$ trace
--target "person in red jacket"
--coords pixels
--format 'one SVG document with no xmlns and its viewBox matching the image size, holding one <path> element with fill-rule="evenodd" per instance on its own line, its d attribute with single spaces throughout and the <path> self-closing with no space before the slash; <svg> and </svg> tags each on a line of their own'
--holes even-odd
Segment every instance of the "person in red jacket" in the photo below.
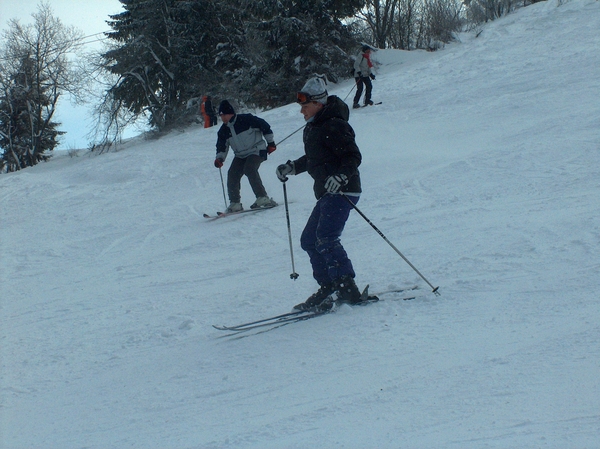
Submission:
<svg viewBox="0 0 600 449">
<path fill-rule="evenodd" d="M 200 106 L 201 113 L 203 117 L 204 123 L 204 128 L 208 128 L 217 124 L 217 117 L 214 110 L 212 103 L 211 96 L 205 95 L 202 99 L 201 108 Z"/>
</svg>

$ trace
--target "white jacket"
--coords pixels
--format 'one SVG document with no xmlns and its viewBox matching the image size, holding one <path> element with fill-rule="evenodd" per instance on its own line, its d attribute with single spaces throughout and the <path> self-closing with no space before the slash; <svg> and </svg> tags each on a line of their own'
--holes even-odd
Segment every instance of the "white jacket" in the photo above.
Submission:
<svg viewBox="0 0 600 449">
<path fill-rule="evenodd" d="M 360 76 L 367 77 L 373 73 L 371 68 L 368 64 L 368 60 L 364 56 L 362 50 L 357 56 L 354 63 L 354 76 L 355 78 Z M 357 75 L 360 71 L 361 75 Z"/>
</svg>

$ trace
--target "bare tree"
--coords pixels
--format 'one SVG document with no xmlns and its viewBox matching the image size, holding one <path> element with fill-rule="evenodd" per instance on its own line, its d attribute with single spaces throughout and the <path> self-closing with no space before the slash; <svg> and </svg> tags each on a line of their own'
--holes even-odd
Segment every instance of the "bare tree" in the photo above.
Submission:
<svg viewBox="0 0 600 449">
<path fill-rule="evenodd" d="M 463 5 L 460 0 L 426 0 L 424 6 L 424 11 L 425 21 L 427 25 L 425 34 L 426 48 L 432 51 L 439 49 L 445 44 L 451 42 L 454 38 L 454 34 L 462 29 L 463 25 Z"/>
<path fill-rule="evenodd" d="M 364 8 L 357 15 L 360 19 L 364 20 L 371 32 L 375 45 L 380 48 L 387 48 L 393 28 L 394 19 L 398 6 L 399 0 L 367 0 Z"/>
<path fill-rule="evenodd" d="M 37 12 L 32 14 L 35 23 L 28 25 L 21 25 L 18 20 L 10 20 L 8 29 L 2 33 L 2 40 L 0 44 L 0 59 L 2 63 L 2 75 L 0 79 L 0 147 L 2 151 L 1 157 L 8 172 L 34 165 L 51 157 L 50 153 L 58 143 L 57 138 L 62 132 L 55 130 L 58 125 L 53 119 L 60 96 L 64 93 L 78 94 L 82 81 L 79 73 L 72 69 L 67 55 L 76 50 L 83 35 L 81 31 L 63 25 L 59 18 L 54 17 L 48 3 L 39 3 Z"/>
<path fill-rule="evenodd" d="M 519 6 L 517 0 L 464 0 L 468 19 L 471 24 L 475 25 L 497 19 L 508 14 L 514 10 Z M 523 7 L 526 3 L 525 0 L 522 3 Z M 530 2 L 535 3 L 535 0 Z"/>
<path fill-rule="evenodd" d="M 122 100 L 113 97 L 110 89 L 118 83 L 119 76 L 111 73 L 107 69 L 103 54 L 94 51 L 86 54 L 84 63 L 79 67 L 87 82 L 87 102 L 93 104 L 93 114 L 94 124 L 92 129 L 87 135 L 91 142 L 88 149 L 101 154 L 115 148 L 120 141 L 125 128 L 135 125 L 140 116 L 129 110 Z M 109 49 L 110 45 L 104 48 Z"/>
<path fill-rule="evenodd" d="M 355 17 L 364 24 L 355 28 L 359 30 L 366 30 L 365 34 L 380 48 L 392 47 L 405 50 L 420 49 L 435 50 L 454 39 L 454 33 L 462 29 L 464 17 L 462 0 L 366 0 L 365 7 Z M 514 0 L 463 0 L 467 1 L 504 1 L 508 2 Z"/>
<path fill-rule="evenodd" d="M 415 39 L 414 34 L 422 5 L 421 0 L 399 0 L 397 13 L 394 22 L 394 29 L 391 35 L 391 47 L 404 50 L 410 50 L 414 48 Z"/>
</svg>

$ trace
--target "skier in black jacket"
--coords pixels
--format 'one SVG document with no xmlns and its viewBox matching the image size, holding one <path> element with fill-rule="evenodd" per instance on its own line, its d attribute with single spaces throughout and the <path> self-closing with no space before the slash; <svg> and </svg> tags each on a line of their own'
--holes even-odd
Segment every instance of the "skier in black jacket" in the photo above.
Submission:
<svg viewBox="0 0 600 449">
<path fill-rule="evenodd" d="M 303 135 L 305 155 L 293 161 L 288 161 L 277 168 L 276 174 L 282 182 L 287 182 L 287 176 L 308 172 L 314 180 L 314 191 L 317 202 L 301 235 L 301 247 L 308 253 L 313 271 L 313 276 L 321 288 L 304 302 L 293 307 L 298 310 L 305 310 L 315 308 L 326 309 L 331 307 L 333 300 L 354 304 L 360 302 L 361 294 L 354 281 L 355 273 L 351 262 L 340 241 L 340 237 L 352 207 L 347 199 L 357 204 L 361 191 L 360 175 L 358 170 L 362 157 L 355 141 L 355 134 L 348 122 L 349 114 L 348 106 L 337 96 L 328 96 L 324 80 L 318 76 L 308 80 L 304 87 L 297 95 L 297 100 L 301 105 L 301 111 L 307 123 Z"/>
</svg>

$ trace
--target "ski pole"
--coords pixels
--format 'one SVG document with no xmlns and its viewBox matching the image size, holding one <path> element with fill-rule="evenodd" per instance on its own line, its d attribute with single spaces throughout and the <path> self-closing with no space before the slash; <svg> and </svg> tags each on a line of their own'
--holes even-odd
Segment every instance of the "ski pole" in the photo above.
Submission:
<svg viewBox="0 0 600 449">
<path fill-rule="evenodd" d="M 290 134 L 283 139 L 275 145 L 277 145 L 277 146 L 284 142 L 286 140 L 293 135 L 305 127 L 307 125 L 303 125 L 295 131 Z"/>
<path fill-rule="evenodd" d="M 346 96 L 343 101 L 345 102 L 348 97 L 352 92 L 357 85 L 357 81 L 355 78 L 355 82 L 351 89 Z"/>
<path fill-rule="evenodd" d="M 340 193 L 352 206 L 371 227 L 393 248 L 396 252 L 432 289 L 432 292 L 436 295 L 440 295 L 439 291 L 439 287 L 434 287 L 419 271 L 386 237 L 358 208 L 348 197 L 347 195 L 342 192 Z"/>
<path fill-rule="evenodd" d="M 227 207 L 227 202 L 225 192 L 224 180 L 223 179 L 222 171 L 221 167 L 219 167 L 219 171 L 221 180 L 223 194 L 225 206 L 226 209 Z"/>
<path fill-rule="evenodd" d="M 288 235 L 290 250 L 292 267 L 293 273 L 289 275 L 291 279 L 295 280 L 300 276 L 295 271 L 295 270 L 292 241 L 291 230 L 287 194 L 286 184 L 287 183 L 283 182 L 283 189 L 285 209 L 286 215 Z"/>
</svg>

